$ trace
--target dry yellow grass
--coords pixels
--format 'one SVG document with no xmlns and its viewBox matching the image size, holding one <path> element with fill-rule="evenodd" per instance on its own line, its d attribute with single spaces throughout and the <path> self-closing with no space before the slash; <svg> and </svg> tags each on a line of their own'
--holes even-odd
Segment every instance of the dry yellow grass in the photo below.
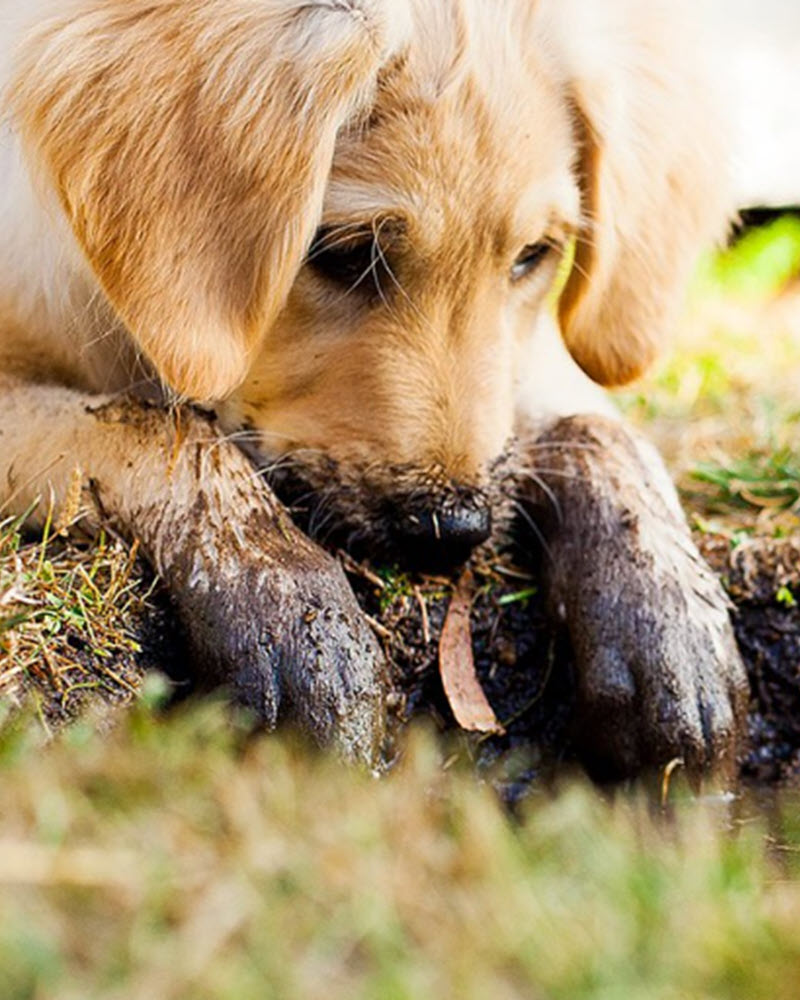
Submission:
<svg viewBox="0 0 800 1000">
<path fill-rule="evenodd" d="M 399 770 L 379 783 L 281 738 L 245 741 L 218 711 L 207 707 L 160 723 L 139 709 L 103 740 L 80 727 L 45 752 L 32 753 L 30 732 L 22 728 L 0 741 L 0 995 L 6 1000 L 257 1000 L 456 998 L 460 1000 L 687 1000 L 793 1000 L 800 975 L 800 896 L 793 845 L 800 830 L 783 827 L 778 844 L 746 808 L 713 800 L 682 804 L 660 817 L 637 795 L 605 801 L 580 782 L 531 802 L 523 822 L 511 824 L 490 793 L 423 734 L 414 734 Z"/>
<path fill-rule="evenodd" d="M 20 535 L 19 520 L 10 519 L 0 524 L 0 703 L 18 705 L 30 697 L 45 729 L 76 714 L 87 693 L 101 689 L 108 704 L 129 702 L 136 695 L 141 677 L 135 660 L 140 648 L 136 637 L 146 614 L 147 589 L 133 550 L 103 535 L 89 543 L 68 538 L 66 531 L 55 528 L 49 518 L 43 538 L 25 543 Z"/>
</svg>

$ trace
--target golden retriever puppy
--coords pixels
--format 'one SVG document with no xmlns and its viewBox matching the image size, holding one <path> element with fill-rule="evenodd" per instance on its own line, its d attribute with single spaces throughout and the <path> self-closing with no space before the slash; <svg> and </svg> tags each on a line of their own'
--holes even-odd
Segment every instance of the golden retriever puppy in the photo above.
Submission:
<svg viewBox="0 0 800 1000">
<path fill-rule="evenodd" d="M 190 638 L 199 679 L 228 686 L 272 725 L 284 713 L 357 758 L 371 759 L 382 730 L 382 657 L 338 566 L 296 528 L 255 468 L 270 466 L 286 488 L 320 494 L 342 537 L 442 561 L 460 560 L 490 533 L 485 478 L 513 434 L 538 440 L 551 466 L 570 453 L 598 456 L 582 468 L 586 490 L 563 489 L 569 470 L 546 491 L 562 516 L 547 529 L 554 561 L 548 576 L 553 609 L 570 627 L 578 656 L 587 742 L 622 772 L 680 754 L 702 765 L 731 755 L 745 684 L 721 592 L 695 553 L 659 461 L 617 424 L 597 385 L 625 383 L 648 364 L 669 324 L 697 251 L 724 227 L 726 210 L 715 121 L 677 3 L 630 0 L 85 0 L 41 0 L 27 7 L 1 0 L 4 115 L 0 144 L 0 503 L 25 512 L 37 497 L 60 497 L 79 474 L 88 507 L 138 538 L 171 591 Z M 565 251 L 576 246 L 556 325 L 548 298 Z M 520 487 L 535 509 L 540 475 Z"/>
</svg>

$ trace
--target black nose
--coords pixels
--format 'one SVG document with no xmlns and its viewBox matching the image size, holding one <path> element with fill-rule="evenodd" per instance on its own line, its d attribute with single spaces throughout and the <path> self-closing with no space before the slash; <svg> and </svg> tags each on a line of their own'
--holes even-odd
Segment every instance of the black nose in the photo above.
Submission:
<svg viewBox="0 0 800 1000">
<path fill-rule="evenodd" d="M 472 493 L 453 498 L 448 498 L 438 503 L 423 504 L 417 503 L 398 511 L 395 522 L 395 541 L 399 556 L 408 564 L 420 569 L 444 569 L 459 565 L 468 559 L 473 549 L 488 539 L 491 533 L 491 512 L 484 499 Z"/>
</svg>

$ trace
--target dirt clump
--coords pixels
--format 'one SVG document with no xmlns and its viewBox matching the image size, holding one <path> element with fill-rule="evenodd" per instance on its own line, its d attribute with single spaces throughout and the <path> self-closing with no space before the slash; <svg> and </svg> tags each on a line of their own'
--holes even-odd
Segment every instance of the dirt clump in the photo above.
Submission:
<svg viewBox="0 0 800 1000">
<path fill-rule="evenodd" d="M 758 782 L 796 782 L 800 780 L 800 602 L 800 538 L 752 538 L 732 548 L 726 538 L 706 534 L 699 539 L 703 554 L 724 581 L 734 605 L 733 619 L 737 640 L 748 670 L 752 691 L 752 697 L 748 721 L 748 749 L 740 767 L 744 778 Z"/>
</svg>

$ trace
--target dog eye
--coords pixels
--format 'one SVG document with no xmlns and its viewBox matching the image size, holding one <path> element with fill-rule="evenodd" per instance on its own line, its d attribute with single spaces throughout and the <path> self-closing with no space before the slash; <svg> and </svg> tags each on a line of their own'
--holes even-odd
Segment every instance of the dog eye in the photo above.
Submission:
<svg viewBox="0 0 800 1000">
<path fill-rule="evenodd" d="M 375 269 L 381 258 L 372 231 L 354 234 L 345 234 L 335 228 L 323 228 L 318 231 L 308 252 L 307 261 L 319 274 L 338 284 L 351 288 L 356 286 L 368 279 L 371 289 L 376 282 Z"/>
<path fill-rule="evenodd" d="M 520 280 L 534 271 L 544 260 L 554 248 L 552 243 L 544 240 L 533 244 L 526 246 L 517 258 L 511 268 L 511 279 L 515 282 Z"/>
</svg>

